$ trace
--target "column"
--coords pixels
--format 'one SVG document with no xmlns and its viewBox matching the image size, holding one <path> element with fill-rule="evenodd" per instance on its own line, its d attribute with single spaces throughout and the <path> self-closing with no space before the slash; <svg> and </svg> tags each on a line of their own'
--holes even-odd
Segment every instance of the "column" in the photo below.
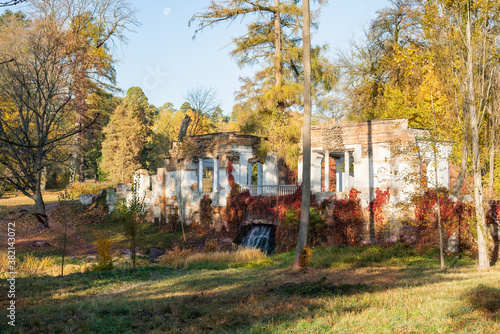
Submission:
<svg viewBox="0 0 500 334">
<path fill-rule="evenodd" d="M 257 180 L 257 184 L 258 186 L 262 186 L 262 164 L 261 162 L 257 162 L 258 171 Z M 261 195 L 262 193 L 262 187 L 258 187 L 258 194 Z"/>
<path fill-rule="evenodd" d="M 219 162 L 217 158 L 214 158 L 213 161 L 213 182 L 213 186 L 212 191 L 216 193 L 219 191 Z"/>
<path fill-rule="evenodd" d="M 203 193 L 203 160 L 201 159 L 199 159 L 198 166 L 198 189 L 199 193 Z"/>
<path fill-rule="evenodd" d="M 336 192 L 342 192 L 343 190 L 343 175 L 342 171 L 343 163 L 343 158 L 337 158 L 339 159 L 335 159 L 336 165 Z"/>
<path fill-rule="evenodd" d="M 252 162 L 249 161 L 247 164 L 247 185 L 251 185 L 252 177 Z"/>
<path fill-rule="evenodd" d="M 349 178 L 350 162 L 349 153 L 350 152 L 346 151 L 344 153 L 344 181 L 343 183 L 344 187 L 344 191 L 349 191 Z"/>
<path fill-rule="evenodd" d="M 329 186 L 330 182 L 329 177 L 329 172 L 330 168 L 329 163 L 329 151 L 325 151 L 325 155 L 324 159 L 325 163 L 324 170 L 324 186 L 325 192 L 329 192 Z"/>
</svg>

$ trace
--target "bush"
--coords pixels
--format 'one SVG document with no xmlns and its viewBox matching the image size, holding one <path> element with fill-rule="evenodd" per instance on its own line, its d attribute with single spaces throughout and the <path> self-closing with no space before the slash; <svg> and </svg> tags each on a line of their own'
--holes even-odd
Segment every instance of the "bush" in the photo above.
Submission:
<svg viewBox="0 0 500 334">
<path fill-rule="evenodd" d="M 440 199 L 441 219 L 443 235 L 446 240 L 455 233 L 458 238 L 458 250 L 475 252 L 477 247 L 474 241 L 474 213 L 472 205 L 459 201 L 453 201 L 450 197 L 447 189 L 438 189 L 438 195 Z M 411 200 L 415 208 L 415 220 L 412 224 L 416 227 L 417 241 L 417 247 L 439 247 L 439 238 L 437 217 L 436 192 L 434 189 L 429 189 L 421 194 L 414 194 Z"/>
<path fill-rule="evenodd" d="M 132 190 L 132 199 L 128 206 L 125 202 L 120 203 L 110 216 L 110 220 L 112 221 L 121 223 L 125 234 L 129 240 L 131 255 L 133 262 L 133 267 L 136 268 L 136 249 L 140 241 L 143 227 L 146 222 L 146 210 L 142 198 L 140 198 L 136 190 L 137 188 L 135 184 Z"/>
<path fill-rule="evenodd" d="M 83 182 L 75 182 L 67 186 L 66 191 L 68 195 L 74 198 L 79 198 L 80 195 L 85 194 L 92 194 L 94 195 L 99 194 L 101 189 L 107 189 L 116 187 L 116 184 L 106 183 Z"/>
<path fill-rule="evenodd" d="M 212 205 L 212 200 L 208 194 L 205 194 L 200 201 L 200 223 L 201 231 L 206 234 L 210 232 L 211 227 L 212 223 L 212 216 L 213 212 Z"/>
<path fill-rule="evenodd" d="M 309 267 L 312 256 L 312 251 L 311 249 L 306 247 L 302 249 L 299 258 L 299 264 L 301 268 L 305 268 Z"/>
<path fill-rule="evenodd" d="M 112 243 L 110 239 L 99 237 L 96 243 L 96 246 L 98 254 L 98 264 L 93 267 L 93 270 L 97 271 L 106 270 L 111 270 L 113 267 L 111 249 Z"/>
</svg>

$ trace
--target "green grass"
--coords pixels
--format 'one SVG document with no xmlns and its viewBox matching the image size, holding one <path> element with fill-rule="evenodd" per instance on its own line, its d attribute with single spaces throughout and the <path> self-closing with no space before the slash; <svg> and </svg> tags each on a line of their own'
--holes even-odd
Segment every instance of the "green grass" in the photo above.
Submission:
<svg viewBox="0 0 500 334">
<path fill-rule="evenodd" d="M 293 253 L 280 254 L 253 260 L 230 262 L 228 255 L 198 255 L 199 261 L 192 261 L 185 270 L 156 265 L 130 269 L 95 272 L 75 273 L 62 277 L 18 277 L 16 284 L 16 328 L 10 328 L 5 321 L 0 323 L 0 332 L 17 333 L 281 333 L 491 333 L 500 331 L 500 268 L 494 266 L 489 272 L 477 272 L 470 259 L 458 259 L 454 266 L 443 272 L 439 271 L 435 249 L 416 251 L 406 246 L 397 244 L 392 246 L 327 247 L 314 250 L 311 264 L 316 267 L 298 273 L 287 268 L 293 259 Z M 7 281 L 1 280 L 0 287 L 4 292 L 7 288 Z M 5 311 L 6 301 L 1 299 L 0 308 Z"/>
<path fill-rule="evenodd" d="M 235 268 L 224 270 L 176 270 L 160 266 L 142 267 L 143 268 L 74 274 L 61 278 L 55 277 L 19 278 L 17 282 L 18 295 L 17 299 L 16 328 L 11 328 L 2 320 L 0 331 L 7 333 L 148 333 L 357 333 L 491 333 L 500 331 L 499 309 L 500 305 L 500 272 L 497 267 L 488 272 L 476 272 L 468 267 L 456 268 L 443 273 L 435 269 L 401 267 L 398 271 L 382 271 L 377 275 L 363 268 L 349 269 L 349 278 L 342 274 L 343 270 L 331 269 L 296 272 L 271 266 L 263 268 Z M 3 279 L 1 289 L 7 288 Z"/>
<path fill-rule="evenodd" d="M 313 254 L 310 266 L 324 268 L 351 268 L 374 267 L 422 267 L 422 268 L 439 266 L 439 250 L 435 248 L 414 249 L 410 246 L 405 244 L 397 243 L 386 245 L 352 246 L 335 246 L 318 248 L 313 250 Z M 452 254 L 445 257 L 445 262 L 447 267 L 452 267 L 470 265 L 475 262 L 466 254 Z M 276 255 L 273 258 L 280 261 L 282 267 L 288 267 L 292 265 L 295 255 L 294 251 Z"/>
</svg>

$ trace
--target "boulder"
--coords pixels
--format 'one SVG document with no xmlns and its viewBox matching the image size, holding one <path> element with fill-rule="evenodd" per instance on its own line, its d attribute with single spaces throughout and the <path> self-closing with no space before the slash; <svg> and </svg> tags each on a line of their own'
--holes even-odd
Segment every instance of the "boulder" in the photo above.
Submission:
<svg viewBox="0 0 500 334">
<path fill-rule="evenodd" d="M 155 248 L 151 248 L 150 251 L 150 257 L 153 258 L 157 258 L 162 255 L 164 255 L 164 251 L 160 250 L 162 249 Z"/>
<path fill-rule="evenodd" d="M 37 241 L 33 241 L 32 244 L 33 247 L 47 247 L 51 246 L 48 242 L 41 240 L 35 240 Z"/>
</svg>

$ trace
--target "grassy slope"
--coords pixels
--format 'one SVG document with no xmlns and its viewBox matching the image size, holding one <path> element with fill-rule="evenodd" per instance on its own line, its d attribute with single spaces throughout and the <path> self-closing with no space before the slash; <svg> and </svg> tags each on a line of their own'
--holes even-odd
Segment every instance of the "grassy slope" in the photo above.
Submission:
<svg viewBox="0 0 500 334">
<path fill-rule="evenodd" d="M 135 270 L 119 270 L 97 273 L 73 274 L 63 278 L 51 277 L 33 277 L 19 278 L 17 284 L 17 326 L 15 330 L 9 329 L 4 320 L 0 325 L 0 331 L 31 333 L 159 333 L 169 332 L 190 333 L 212 332 L 223 333 L 444 333 L 492 333 L 500 331 L 500 270 L 496 267 L 489 272 L 477 273 L 473 266 L 463 265 L 442 273 L 433 267 L 400 265 L 396 266 L 362 267 L 356 266 L 349 268 L 348 262 L 332 262 L 333 269 L 311 269 L 306 272 L 292 272 L 286 268 L 293 254 L 273 256 L 274 264 L 264 268 L 234 268 L 222 270 L 177 270 L 160 266 L 146 267 Z M 329 254 L 347 252 L 329 249 Z M 2 280 L 2 292 L 7 288 Z"/>
<path fill-rule="evenodd" d="M 450 269 L 444 273 L 439 272 L 436 250 L 416 251 L 405 245 L 392 246 L 332 247 L 316 249 L 311 262 L 313 268 L 305 272 L 293 272 L 288 269 L 293 257 L 292 253 L 273 255 L 270 260 L 253 263 L 233 263 L 223 261 L 191 263 L 186 271 L 157 266 L 102 272 L 73 273 L 63 278 L 49 276 L 37 277 L 23 276 L 16 279 L 17 328 L 10 328 L 5 320 L 6 298 L 0 298 L 0 332 L 15 333 L 201 333 L 444 333 L 489 333 L 500 332 L 500 269 L 498 265 L 488 272 L 476 272 L 473 261 L 466 257 L 447 257 L 447 265 Z M 67 223 L 88 243 L 94 241 L 98 234 L 114 235 L 118 247 L 125 247 L 126 243 L 117 226 L 93 222 L 91 217 L 80 223 L 72 220 Z M 165 234 L 150 225 L 145 243 L 166 247 L 179 239 L 180 235 Z M 58 260 L 58 241 L 55 234 L 51 240 L 55 247 L 45 250 L 42 255 Z M 19 233 L 27 233 L 34 222 L 30 217 L 26 222 L 17 224 Z M 3 278 L 0 282 L 0 290 L 6 292 L 8 283 Z"/>
</svg>

